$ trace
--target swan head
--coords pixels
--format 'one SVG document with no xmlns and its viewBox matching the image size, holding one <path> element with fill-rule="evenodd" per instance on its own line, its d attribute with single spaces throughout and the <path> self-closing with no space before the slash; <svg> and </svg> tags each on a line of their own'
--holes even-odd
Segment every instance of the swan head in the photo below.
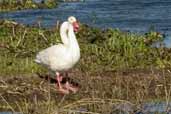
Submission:
<svg viewBox="0 0 171 114">
<path fill-rule="evenodd" d="M 68 21 L 71 25 L 72 24 L 74 31 L 74 32 L 78 32 L 79 26 L 79 25 L 75 17 L 74 16 L 70 16 L 68 19 Z"/>
</svg>

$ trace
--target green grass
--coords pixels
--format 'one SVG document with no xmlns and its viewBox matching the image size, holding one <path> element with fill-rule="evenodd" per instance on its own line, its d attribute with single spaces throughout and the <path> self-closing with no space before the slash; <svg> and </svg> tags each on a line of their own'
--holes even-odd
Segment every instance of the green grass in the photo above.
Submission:
<svg viewBox="0 0 171 114">
<path fill-rule="evenodd" d="M 4 12 L 4 11 L 19 10 L 26 9 L 30 9 L 45 8 L 53 8 L 57 6 L 58 2 L 59 1 L 53 0 L 44 0 L 44 2 L 42 3 L 37 3 L 32 0 L 1 0 L 0 3 L 0 11 Z"/>
<path fill-rule="evenodd" d="M 124 69 L 133 69 L 137 68 L 142 69 L 147 69 L 152 67 L 157 68 L 170 68 L 170 63 L 171 59 L 170 53 L 170 49 L 162 48 L 154 48 L 150 46 L 152 42 L 150 44 L 144 41 L 150 40 L 157 41 L 162 39 L 162 37 L 155 34 L 155 32 L 148 33 L 147 35 L 142 35 L 125 32 L 118 30 L 111 29 L 103 31 L 99 29 L 94 28 L 90 28 L 83 25 L 82 28 L 77 36 L 78 38 L 81 50 L 81 59 L 77 67 L 83 70 L 88 71 L 95 72 L 100 70 L 109 71 Z M 0 60 L 2 64 L 0 64 L 0 71 L 2 74 L 11 73 L 34 73 L 38 71 L 37 65 L 33 62 L 36 54 L 39 51 L 54 44 L 56 44 L 60 42 L 59 30 L 55 29 L 45 29 L 33 27 L 28 27 L 20 25 L 11 24 L 7 21 L 2 21 L 0 27 L 0 40 L 1 44 L 0 53 Z"/>
<path fill-rule="evenodd" d="M 58 94 L 55 87 L 46 83 L 41 79 L 33 75 L 37 72 L 42 73 L 48 72 L 40 66 L 33 62 L 37 52 L 54 44 L 61 42 L 58 29 L 54 28 L 46 29 L 42 28 L 25 26 L 11 21 L 3 20 L 5 21 L 0 21 L 0 90 L 1 88 L 0 97 L 0 109 L 15 110 L 28 114 L 32 113 L 34 114 L 45 113 L 43 114 L 56 113 L 65 114 L 69 112 L 76 113 L 80 107 L 87 109 L 89 114 L 106 113 L 111 113 L 113 105 L 119 105 L 119 103 L 129 103 L 137 108 L 137 106 L 146 101 L 163 101 L 170 102 L 170 87 L 171 50 L 163 47 L 159 48 L 150 47 L 152 43 L 163 39 L 161 35 L 156 32 L 152 31 L 144 35 L 125 32 L 115 29 L 100 30 L 96 28 L 92 28 L 82 24 L 80 30 L 76 35 L 80 45 L 81 53 L 81 58 L 78 64 L 74 68 L 73 72 L 71 72 L 71 76 L 78 80 L 81 84 L 81 89 L 77 94 L 73 94 L 63 97 Z"/>
<path fill-rule="evenodd" d="M 53 31 L 35 28 L 20 26 L 21 25 L 6 24 L 9 22 L 4 21 L 3 24 L 0 25 L 0 40 L 2 47 L 1 45 L 0 57 L 1 59 L 0 60 L 2 64 L 0 66 L 1 70 L 0 72 L 3 74 L 9 73 L 13 74 L 24 73 L 34 73 L 38 70 L 35 69 L 38 69 L 36 64 L 33 62 L 36 54 L 38 51 L 56 43 L 57 42 L 59 42 L 59 36 L 56 31 L 56 30 Z"/>
<path fill-rule="evenodd" d="M 170 49 L 162 48 L 154 48 L 150 46 L 154 42 L 162 40 L 162 36 L 154 33 L 157 33 L 155 32 L 149 32 L 148 34 L 144 35 L 135 34 L 127 32 L 123 32 L 119 30 L 111 29 L 104 31 L 99 30 L 94 28 L 89 30 L 84 30 L 80 32 L 79 40 L 82 40 L 79 42 L 84 42 L 79 44 L 82 45 L 82 59 L 80 63 L 86 69 L 93 71 L 97 69 L 111 71 L 109 70 L 129 69 L 140 68 L 140 69 L 153 67 L 157 68 L 166 67 L 170 67 L 170 52 L 169 54 Z M 151 41 L 152 42 L 147 42 L 147 41 Z M 86 39 L 81 39 L 84 38 Z"/>
</svg>

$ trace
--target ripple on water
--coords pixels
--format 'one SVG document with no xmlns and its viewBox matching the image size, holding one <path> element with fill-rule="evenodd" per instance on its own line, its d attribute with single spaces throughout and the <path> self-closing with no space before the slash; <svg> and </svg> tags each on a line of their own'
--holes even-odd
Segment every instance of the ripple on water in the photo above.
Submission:
<svg viewBox="0 0 171 114">
<path fill-rule="evenodd" d="M 23 113 L 17 112 L 0 112 L 0 114 L 21 114 Z"/>
<path fill-rule="evenodd" d="M 45 27 L 49 27 L 53 26 L 56 22 L 56 20 L 60 20 L 61 21 L 66 20 L 67 17 L 71 15 L 78 17 L 81 22 L 94 26 L 101 27 L 103 28 L 106 27 L 120 28 L 122 30 L 127 30 L 135 32 L 147 32 L 150 27 L 150 26 L 154 26 L 156 29 L 156 31 L 162 32 L 167 34 L 171 34 L 171 1 L 169 0 L 130 0 L 96 0 L 86 0 L 83 2 L 77 2 L 61 3 L 58 8 L 52 9 L 43 9 L 31 10 L 17 11 L 5 13 L 0 13 L 0 18 L 3 18 L 12 19 L 22 23 L 29 24 L 34 24 L 39 17 L 42 17 L 42 23 Z"/>
</svg>

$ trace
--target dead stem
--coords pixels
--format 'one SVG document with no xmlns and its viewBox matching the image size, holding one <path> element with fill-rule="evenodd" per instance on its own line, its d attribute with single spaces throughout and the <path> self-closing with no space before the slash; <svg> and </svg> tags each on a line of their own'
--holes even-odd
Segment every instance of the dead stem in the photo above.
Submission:
<svg viewBox="0 0 171 114">
<path fill-rule="evenodd" d="M 2 99 L 8 106 L 12 111 L 14 114 L 15 112 L 15 110 L 14 109 L 3 96 L 0 94 L 0 96 Z"/>
</svg>

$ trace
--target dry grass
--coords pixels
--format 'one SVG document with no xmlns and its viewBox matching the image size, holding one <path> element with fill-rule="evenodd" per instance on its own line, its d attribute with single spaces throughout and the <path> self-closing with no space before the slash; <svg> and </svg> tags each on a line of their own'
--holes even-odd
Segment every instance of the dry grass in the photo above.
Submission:
<svg viewBox="0 0 171 114">
<path fill-rule="evenodd" d="M 140 35 L 127 33 L 117 30 L 108 30 L 104 31 L 94 28 L 90 28 L 86 26 L 82 26 L 82 28 L 77 36 L 80 44 L 82 57 L 80 61 L 71 72 L 70 76 L 79 82 L 81 85 L 80 91 L 76 94 L 72 94 L 64 96 L 60 94 L 56 91 L 56 85 L 52 84 L 36 75 L 36 71 L 44 75 L 47 71 L 41 68 L 33 62 L 36 53 L 42 49 L 50 46 L 59 41 L 60 43 L 58 29 L 45 29 L 34 27 L 27 27 L 14 22 L 2 21 L 0 24 L 0 73 L 0 108 L 2 111 L 6 110 L 23 112 L 25 114 L 93 114 L 115 114 L 124 109 L 125 112 L 132 113 L 141 110 L 141 105 L 145 102 L 151 102 L 164 101 L 168 104 L 170 100 L 171 93 L 170 58 L 170 49 L 162 48 L 154 48 L 150 47 L 151 41 L 155 41 L 161 38 L 156 35 L 158 34 L 153 35 L 154 31 L 146 35 Z"/>
<path fill-rule="evenodd" d="M 1 94 L 0 93 L 1 98 L 0 103 L 1 101 L 1 110 L 11 110 L 23 112 L 29 114 L 31 113 L 36 114 L 42 113 L 69 114 L 67 113 L 76 114 L 95 114 L 114 113 L 121 110 L 121 106 L 124 110 L 123 104 L 125 107 L 125 111 L 132 113 L 138 110 L 141 110 L 141 105 L 146 102 L 166 101 L 167 104 L 170 100 L 171 93 L 171 83 L 170 71 L 159 72 L 155 70 L 128 70 L 120 72 L 108 72 L 92 73 L 94 74 L 89 73 L 85 73 L 78 71 L 72 71 L 69 76 L 76 79 L 81 83 L 81 88 L 77 94 L 72 94 L 64 96 L 59 94 L 56 90 L 55 84 L 51 84 L 35 75 L 33 76 L 13 76 L 6 78 L 1 78 L 0 82 Z"/>
</svg>

